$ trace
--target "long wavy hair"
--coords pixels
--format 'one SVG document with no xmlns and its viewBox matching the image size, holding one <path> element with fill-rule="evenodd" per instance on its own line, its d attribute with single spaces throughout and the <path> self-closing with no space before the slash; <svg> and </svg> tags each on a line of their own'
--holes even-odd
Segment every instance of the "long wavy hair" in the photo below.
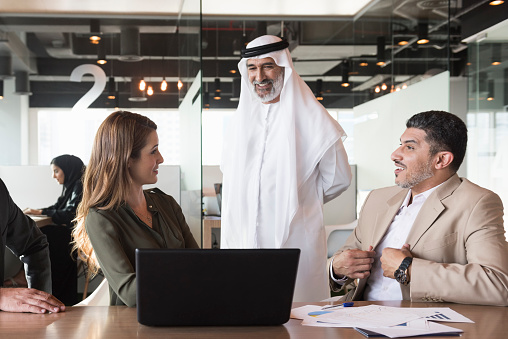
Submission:
<svg viewBox="0 0 508 339">
<path fill-rule="evenodd" d="M 85 227 L 86 218 L 91 207 L 103 210 L 115 210 L 125 203 L 131 182 L 131 178 L 128 169 L 128 159 L 138 159 L 142 148 L 146 145 L 149 134 L 157 129 L 157 125 L 148 118 L 139 114 L 125 111 L 116 111 L 107 117 L 100 126 L 95 137 L 90 160 L 83 177 L 83 198 L 77 208 L 76 225 L 73 231 L 73 250 L 77 251 L 79 258 L 88 264 L 88 275 L 94 276 L 98 271 L 99 265 Z"/>
</svg>

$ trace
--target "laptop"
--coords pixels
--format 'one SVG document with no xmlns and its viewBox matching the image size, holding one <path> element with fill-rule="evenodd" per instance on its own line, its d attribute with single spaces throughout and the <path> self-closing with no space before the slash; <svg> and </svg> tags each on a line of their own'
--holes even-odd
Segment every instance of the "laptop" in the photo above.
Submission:
<svg viewBox="0 0 508 339">
<path fill-rule="evenodd" d="M 137 315 L 139 324 L 153 326 L 238 326 L 261 325 L 279 325 L 289 321 L 300 253 L 298 249 L 136 249 L 137 303 Z"/>
</svg>

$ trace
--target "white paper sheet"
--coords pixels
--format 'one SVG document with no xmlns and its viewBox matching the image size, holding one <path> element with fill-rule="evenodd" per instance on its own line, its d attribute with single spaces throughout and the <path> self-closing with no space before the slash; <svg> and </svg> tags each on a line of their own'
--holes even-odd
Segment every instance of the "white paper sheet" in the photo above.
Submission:
<svg viewBox="0 0 508 339">
<path fill-rule="evenodd" d="M 361 328 L 363 329 L 378 333 L 386 336 L 392 338 L 406 337 L 413 336 L 419 336 L 435 334 L 448 333 L 462 333 L 463 330 L 444 325 L 430 321 L 429 321 L 422 318 L 417 320 L 412 321 L 402 326 L 383 327 L 369 328 Z"/>
<path fill-rule="evenodd" d="M 350 325 L 350 327 L 370 327 L 388 327 L 398 325 L 423 317 L 415 313 L 411 313 L 409 308 L 405 308 L 405 312 L 401 312 L 399 308 L 388 308 L 384 306 L 376 305 L 368 305 L 370 306 L 358 307 L 354 307 L 342 308 L 335 311 L 318 316 L 317 319 L 323 322 L 337 323 Z"/>
</svg>

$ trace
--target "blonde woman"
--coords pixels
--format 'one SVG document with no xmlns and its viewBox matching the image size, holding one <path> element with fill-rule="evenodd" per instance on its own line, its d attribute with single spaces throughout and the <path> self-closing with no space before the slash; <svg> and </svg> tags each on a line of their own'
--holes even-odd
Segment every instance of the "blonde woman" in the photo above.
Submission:
<svg viewBox="0 0 508 339">
<path fill-rule="evenodd" d="M 177 202 L 170 196 L 157 189 L 143 190 L 143 185 L 156 183 L 159 165 L 164 161 L 158 149 L 159 142 L 155 124 L 148 118 L 138 114 L 124 111 L 117 111 L 108 116 L 98 129 L 95 139 L 90 160 L 84 175 L 83 186 L 83 197 L 77 212 L 77 224 L 73 232 L 74 246 L 81 258 L 87 262 L 91 273 L 95 274 L 101 267 L 110 287 L 110 305 L 126 305 L 130 307 L 136 306 L 135 248 L 198 248 Z"/>
</svg>

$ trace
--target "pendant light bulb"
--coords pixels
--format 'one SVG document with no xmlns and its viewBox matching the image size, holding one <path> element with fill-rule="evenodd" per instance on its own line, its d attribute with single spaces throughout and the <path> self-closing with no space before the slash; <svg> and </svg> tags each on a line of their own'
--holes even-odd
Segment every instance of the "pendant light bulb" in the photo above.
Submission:
<svg viewBox="0 0 508 339">
<path fill-rule="evenodd" d="M 144 79 L 142 79 L 139 84 L 139 88 L 142 92 L 143 91 L 146 89 L 146 81 L 145 83 Z"/>
<path fill-rule="evenodd" d="M 164 79 L 161 83 L 161 91 L 166 91 L 168 86 L 167 81 Z"/>
<path fill-rule="evenodd" d="M 153 88 L 152 86 L 148 86 L 147 91 L 147 95 L 151 96 L 152 95 L 154 94 Z"/>
<path fill-rule="evenodd" d="M 183 82 L 179 79 L 177 84 L 178 90 L 181 90 L 183 86 Z"/>
</svg>

